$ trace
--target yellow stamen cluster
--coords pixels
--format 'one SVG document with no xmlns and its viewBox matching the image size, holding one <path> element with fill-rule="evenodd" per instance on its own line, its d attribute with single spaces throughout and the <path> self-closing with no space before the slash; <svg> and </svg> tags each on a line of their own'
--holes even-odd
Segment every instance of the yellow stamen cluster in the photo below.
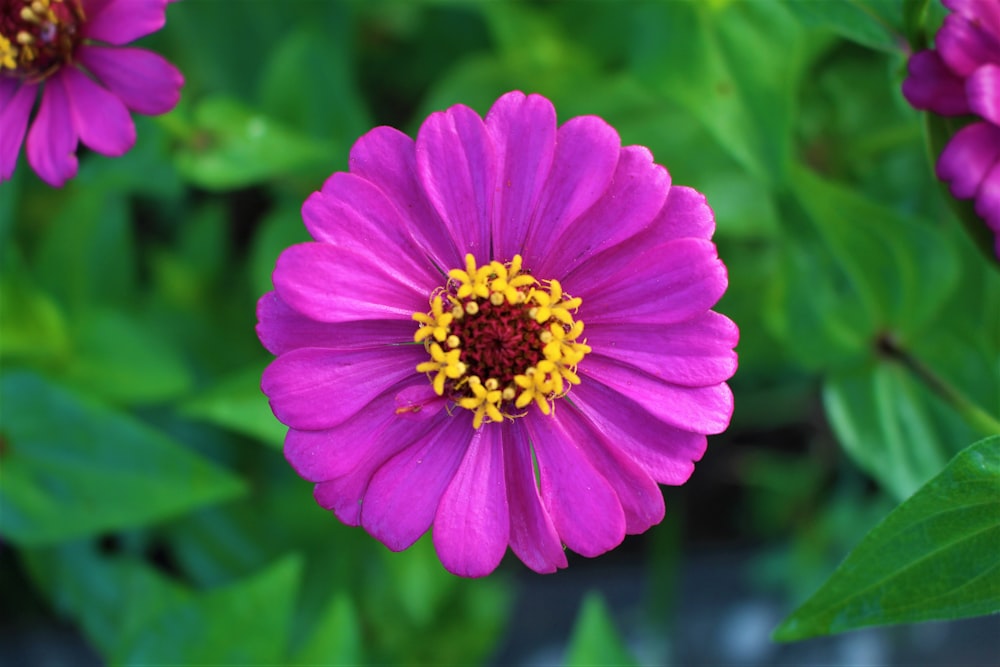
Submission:
<svg viewBox="0 0 1000 667">
<path fill-rule="evenodd" d="M 0 34 L 0 74 L 5 70 L 19 71 L 33 77 L 44 78 L 62 58 L 68 58 L 76 39 L 76 25 L 83 20 L 83 10 L 79 2 L 74 0 L 32 0 L 22 2 L 21 10 L 7 17 L 1 26 L 6 34 Z"/>
<path fill-rule="evenodd" d="M 449 270 L 447 285 L 431 296 L 429 313 L 414 313 L 413 318 L 420 325 L 413 340 L 423 343 L 431 359 L 417 366 L 417 371 L 427 373 L 437 394 L 451 399 L 455 405 L 473 411 L 473 427 L 478 428 L 485 422 L 497 422 L 522 415 L 532 402 L 545 414 L 551 414 L 553 401 L 567 393 L 572 385 L 581 383 L 575 369 L 590 349 L 582 339 L 583 322 L 573 320 L 582 300 L 565 295 L 558 280 L 542 282 L 522 270 L 522 257 L 518 254 L 508 263 L 493 261 L 478 267 L 472 254 L 465 257 L 465 268 Z"/>
</svg>

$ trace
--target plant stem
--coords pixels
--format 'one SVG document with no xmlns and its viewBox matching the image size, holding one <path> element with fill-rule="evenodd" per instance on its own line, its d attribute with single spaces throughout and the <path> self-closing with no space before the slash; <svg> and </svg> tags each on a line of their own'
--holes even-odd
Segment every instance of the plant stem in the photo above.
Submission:
<svg viewBox="0 0 1000 667">
<path fill-rule="evenodd" d="M 883 355 L 903 365 L 935 393 L 955 409 L 966 421 L 969 425 L 986 436 L 1000 434 L 1000 420 L 992 416 L 925 364 L 899 345 L 891 335 L 887 334 L 879 338 L 878 349 Z"/>
</svg>

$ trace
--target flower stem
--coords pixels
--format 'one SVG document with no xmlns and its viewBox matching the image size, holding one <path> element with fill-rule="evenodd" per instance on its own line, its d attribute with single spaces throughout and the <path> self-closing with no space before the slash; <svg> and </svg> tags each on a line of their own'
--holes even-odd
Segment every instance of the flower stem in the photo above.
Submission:
<svg viewBox="0 0 1000 667">
<path fill-rule="evenodd" d="M 909 352 L 898 345 L 897 341 L 889 334 L 881 336 L 877 345 L 879 350 L 885 357 L 898 362 L 910 371 L 929 388 L 950 405 L 963 417 L 970 426 L 987 436 L 1000 434 L 1000 420 L 991 415 Z"/>
</svg>

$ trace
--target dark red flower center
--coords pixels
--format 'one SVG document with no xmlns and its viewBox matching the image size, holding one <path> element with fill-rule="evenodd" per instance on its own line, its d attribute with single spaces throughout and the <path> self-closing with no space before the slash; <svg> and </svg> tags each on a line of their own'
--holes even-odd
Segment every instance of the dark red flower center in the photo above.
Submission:
<svg viewBox="0 0 1000 667">
<path fill-rule="evenodd" d="M 473 426 L 478 429 L 485 420 L 497 422 L 518 416 L 533 402 L 546 414 L 550 414 L 552 401 L 566 394 L 570 386 L 580 381 L 574 369 L 591 348 L 579 340 L 584 325 L 572 318 L 582 301 L 564 295 L 558 281 L 553 280 L 543 284 L 521 269 L 522 257 L 516 256 L 508 263 L 493 262 L 477 268 L 473 255 L 466 255 L 466 268 L 450 270 L 448 284 L 431 295 L 431 312 L 414 314 L 412 318 L 421 324 L 413 339 L 423 343 L 431 359 L 417 366 L 417 371 L 427 373 L 437 394 L 474 413 Z"/>
<path fill-rule="evenodd" d="M 32 81 L 39 81 L 49 76 L 66 63 L 71 62 L 76 48 L 82 38 L 80 27 L 86 18 L 80 0 L 0 0 L 0 74 L 11 75 Z"/>
</svg>

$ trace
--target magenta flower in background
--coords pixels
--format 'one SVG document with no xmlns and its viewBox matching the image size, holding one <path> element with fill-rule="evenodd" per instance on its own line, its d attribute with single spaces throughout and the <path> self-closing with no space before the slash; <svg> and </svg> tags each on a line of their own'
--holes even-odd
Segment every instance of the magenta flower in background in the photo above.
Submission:
<svg viewBox="0 0 1000 667">
<path fill-rule="evenodd" d="M 937 165 L 937 177 L 949 183 L 952 194 L 960 199 L 974 199 L 976 212 L 995 234 L 995 252 L 1000 258 L 1000 0 L 941 0 L 953 12 L 947 16 L 935 39 L 935 48 L 915 53 L 909 61 L 909 75 L 903 85 L 903 94 L 914 107 L 947 116 L 974 114 L 978 119 L 960 130 L 952 137 L 940 156 Z"/>
<path fill-rule="evenodd" d="M 156 52 L 122 46 L 164 27 L 167 0 L 0 0 L 0 129 L 0 181 L 11 178 L 26 134 L 27 161 L 42 179 L 58 188 L 77 173 L 76 149 L 79 141 L 103 155 L 119 156 L 130 150 L 135 141 L 135 129 L 129 110 L 152 116 L 167 112 L 177 104 L 184 79 L 178 70 Z M 27 125 L 39 92 L 42 100 L 29 130 Z"/>
<path fill-rule="evenodd" d="M 276 358 L 263 374 L 262 386 L 278 419 L 289 427 L 284 454 L 299 475 L 315 484 L 315 499 L 347 525 L 363 527 L 392 550 L 406 549 L 433 526 L 433 541 L 444 567 L 460 576 L 484 576 L 495 569 L 509 546 L 526 565 L 543 574 L 567 565 L 564 547 L 594 557 L 663 520 L 665 503 L 657 484 L 683 484 L 706 449 L 706 436 L 726 429 L 734 406 L 726 383 L 736 370 L 737 326 L 711 309 L 727 288 L 727 273 L 712 241 L 714 216 L 701 193 L 676 185 L 644 146 L 622 146 L 615 130 L 596 116 L 576 117 L 557 127 L 555 107 L 544 97 L 513 92 L 500 97 L 484 119 L 462 104 L 426 118 L 415 141 L 395 129 L 379 126 L 352 147 L 348 173 L 336 173 L 303 204 L 303 220 L 315 241 L 290 247 L 277 259 L 274 286 L 258 303 L 258 336 Z"/>
</svg>

